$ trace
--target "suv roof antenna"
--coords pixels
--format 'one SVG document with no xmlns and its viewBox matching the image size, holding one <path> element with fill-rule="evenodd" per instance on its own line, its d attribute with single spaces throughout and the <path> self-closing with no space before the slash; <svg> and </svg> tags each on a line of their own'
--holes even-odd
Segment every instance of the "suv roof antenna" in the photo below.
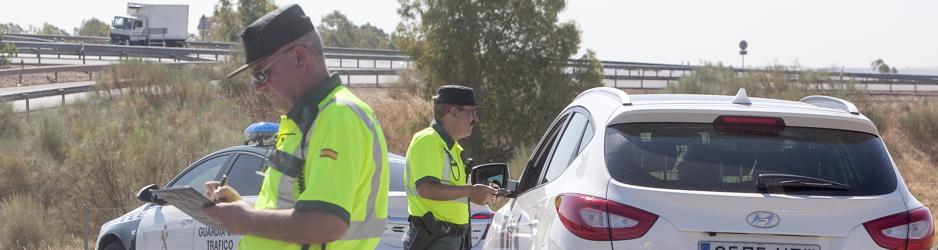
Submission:
<svg viewBox="0 0 938 250">
<path fill-rule="evenodd" d="M 753 104 L 752 103 L 748 97 L 745 88 L 740 88 L 738 92 L 732 101 L 733 104 L 749 105 Z"/>
</svg>

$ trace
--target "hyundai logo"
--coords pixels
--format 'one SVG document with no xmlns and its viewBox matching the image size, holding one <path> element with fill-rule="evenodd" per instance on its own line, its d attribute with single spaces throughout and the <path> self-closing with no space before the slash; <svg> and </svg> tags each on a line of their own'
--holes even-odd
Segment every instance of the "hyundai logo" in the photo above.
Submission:
<svg viewBox="0 0 938 250">
<path fill-rule="evenodd" d="M 779 216 L 774 213 L 766 211 L 756 211 L 751 213 L 747 217 L 747 221 L 751 226 L 759 228 L 771 228 L 777 226 L 780 222 Z"/>
</svg>

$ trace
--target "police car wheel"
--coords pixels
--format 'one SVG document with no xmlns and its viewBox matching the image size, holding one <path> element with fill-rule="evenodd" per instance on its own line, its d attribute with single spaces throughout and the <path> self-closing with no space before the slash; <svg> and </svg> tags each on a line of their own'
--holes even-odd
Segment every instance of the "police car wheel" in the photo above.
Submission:
<svg viewBox="0 0 938 250">
<path fill-rule="evenodd" d="M 102 249 L 105 250 L 124 250 L 124 248 L 120 242 L 116 241 L 113 241 L 109 243 Z"/>
</svg>

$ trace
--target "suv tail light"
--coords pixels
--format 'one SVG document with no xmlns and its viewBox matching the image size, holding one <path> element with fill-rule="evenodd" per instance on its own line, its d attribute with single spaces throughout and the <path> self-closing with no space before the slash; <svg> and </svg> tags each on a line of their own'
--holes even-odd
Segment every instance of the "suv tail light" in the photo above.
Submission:
<svg viewBox="0 0 938 250">
<path fill-rule="evenodd" d="M 564 226 L 575 235 L 584 239 L 599 241 L 636 239 L 647 233 L 657 220 L 658 216 L 649 212 L 623 204 L 596 197 L 580 194 L 561 194 L 555 198 L 555 205 L 560 219 Z"/>
<path fill-rule="evenodd" d="M 863 224 L 867 231 L 875 242 L 883 248 L 901 250 L 910 250 L 931 249 L 934 233 L 934 228 L 931 217 L 930 210 L 926 207 L 921 207 L 916 209 L 887 216 L 867 222 Z"/>
</svg>

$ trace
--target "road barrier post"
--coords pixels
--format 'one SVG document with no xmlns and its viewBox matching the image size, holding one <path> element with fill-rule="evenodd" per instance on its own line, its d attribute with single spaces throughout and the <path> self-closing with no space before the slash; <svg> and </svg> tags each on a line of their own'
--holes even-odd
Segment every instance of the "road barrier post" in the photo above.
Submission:
<svg viewBox="0 0 938 250">
<path fill-rule="evenodd" d="M 29 114 L 30 106 L 29 97 L 27 93 L 22 93 L 24 94 L 20 94 L 24 97 L 26 109 L 27 115 Z"/>
<path fill-rule="evenodd" d="M 22 73 L 20 73 L 18 79 L 17 87 L 18 86 L 22 85 Z M 21 70 L 25 68 L 23 59 L 20 60 Z"/>
<path fill-rule="evenodd" d="M 41 54 L 40 54 L 38 49 L 37 48 L 33 48 L 33 50 L 36 54 L 38 62 L 37 63 L 40 67 L 41 65 Z"/>
</svg>

